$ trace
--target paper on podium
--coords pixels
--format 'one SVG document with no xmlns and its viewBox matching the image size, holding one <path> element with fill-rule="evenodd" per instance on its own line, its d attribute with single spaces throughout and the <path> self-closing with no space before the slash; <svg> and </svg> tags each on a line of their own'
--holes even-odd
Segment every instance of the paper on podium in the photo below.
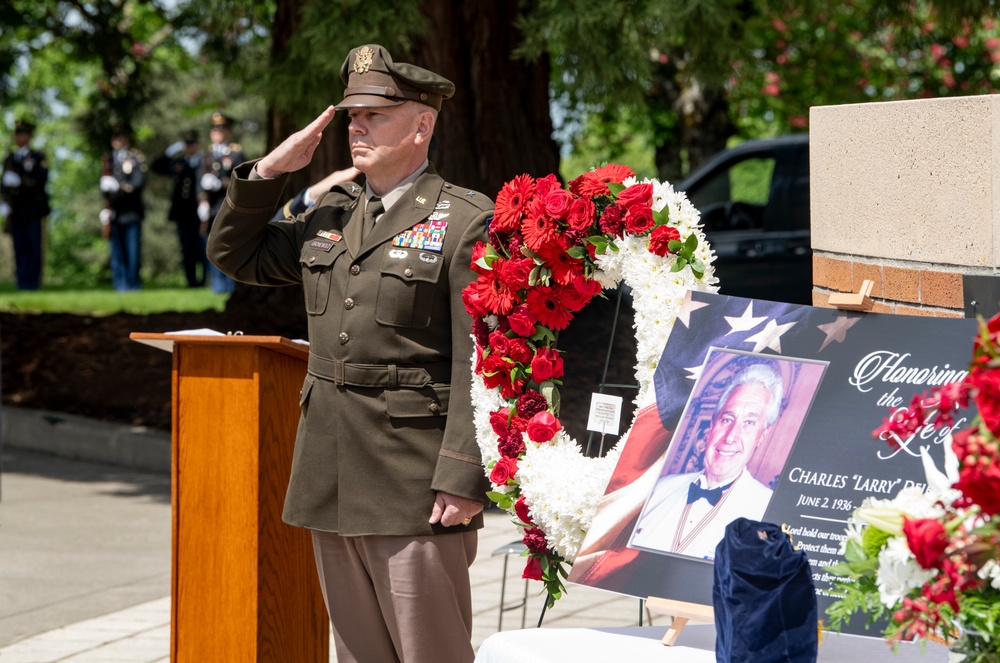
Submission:
<svg viewBox="0 0 1000 663">
<path fill-rule="evenodd" d="M 202 336 L 225 336 L 222 332 L 206 328 L 186 330 L 164 332 L 165 335 Z M 162 339 L 143 339 L 139 338 L 135 341 L 169 352 L 173 352 L 173 341 Z"/>
</svg>

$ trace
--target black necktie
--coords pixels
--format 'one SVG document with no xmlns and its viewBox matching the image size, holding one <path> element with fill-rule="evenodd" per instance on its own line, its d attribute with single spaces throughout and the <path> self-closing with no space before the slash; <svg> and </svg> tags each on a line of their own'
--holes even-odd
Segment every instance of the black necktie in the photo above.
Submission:
<svg viewBox="0 0 1000 663">
<path fill-rule="evenodd" d="M 367 202 L 362 229 L 362 241 L 367 238 L 374 226 L 377 218 L 385 210 L 381 198 L 374 197 Z"/>
<path fill-rule="evenodd" d="M 720 486 L 713 489 L 702 488 L 696 481 L 689 485 L 687 503 L 692 504 L 701 498 L 706 499 L 712 506 L 717 505 L 726 489 L 728 489 L 731 483 L 724 486 Z"/>
</svg>

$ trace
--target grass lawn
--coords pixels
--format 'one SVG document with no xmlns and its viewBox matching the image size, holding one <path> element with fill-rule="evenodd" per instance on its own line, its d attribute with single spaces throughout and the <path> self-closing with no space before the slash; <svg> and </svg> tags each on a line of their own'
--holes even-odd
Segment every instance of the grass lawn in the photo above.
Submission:
<svg viewBox="0 0 1000 663">
<path fill-rule="evenodd" d="M 38 291 L 18 291 L 12 283 L 0 284 L 0 311 L 7 312 L 52 313 L 68 313 L 92 315 L 108 315 L 116 313 L 148 314 L 166 312 L 199 312 L 209 310 L 223 311 L 228 295 L 215 294 L 206 288 L 193 289 L 181 287 L 149 287 L 138 291 L 119 293 L 110 288 L 81 290 L 68 287 L 48 287 Z"/>
</svg>

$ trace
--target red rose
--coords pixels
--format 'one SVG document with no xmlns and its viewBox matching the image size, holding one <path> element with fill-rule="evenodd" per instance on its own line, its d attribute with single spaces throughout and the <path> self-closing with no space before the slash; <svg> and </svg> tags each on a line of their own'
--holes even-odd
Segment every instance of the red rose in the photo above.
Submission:
<svg viewBox="0 0 1000 663">
<path fill-rule="evenodd" d="M 536 383 L 540 383 L 546 380 L 562 377 L 564 369 L 563 364 L 563 360 L 557 351 L 547 348 L 540 348 L 531 363 L 531 369 L 532 377 Z"/>
<path fill-rule="evenodd" d="M 953 486 L 962 492 L 962 494 L 980 507 L 984 513 L 993 516 L 1000 514 L 1000 469 L 995 458 L 988 464 L 984 466 L 982 463 L 984 459 L 989 462 L 988 458 L 981 456 L 978 462 L 971 467 L 963 467 L 960 472 L 959 481 Z"/>
<path fill-rule="evenodd" d="M 503 408 L 499 410 L 491 412 L 489 416 L 490 423 L 493 430 L 498 436 L 507 434 L 509 429 L 508 421 L 509 423 L 509 408 Z"/>
<path fill-rule="evenodd" d="M 554 174 L 550 173 L 544 177 L 537 180 L 535 192 L 536 190 L 537 197 L 544 200 L 552 191 L 561 187 L 559 180 Z"/>
<path fill-rule="evenodd" d="M 557 219 L 564 219 L 566 216 L 573 202 L 573 197 L 571 193 L 563 189 L 559 188 L 551 191 L 545 198 L 545 205 L 547 214 L 551 217 Z"/>
<path fill-rule="evenodd" d="M 680 233 L 676 228 L 666 225 L 660 225 L 653 229 L 650 238 L 650 243 L 649 248 L 650 252 L 661 257 L 670 254 L 675 253 L 669 249 L 669 242 L 675 240 L 680 240 Z"/>
<path fill-rule="evenodd" d="M 528 286 L 528 278 L 535 265 L 533 260 L 529 258 L 513 258 L 504 262 L 501 271 L 501 276 L 508 285 L 515 290 L 520 290 Z"/>
<path fill-rule="evenodd" d="M 520 336 L 528 337 L 534 334 L 536 321 L 534 317 L 526 306 L 517 306 L 508 316 L 507 319 L 512 330 Z"/>
<path fill-rule="evenodd" d="M 503 356 L 508 355 L 509 339 L 504 334 L 498 331 L 494 331 L 489 336 L 489 345 L 493 353 Z"/>
<path fill-rule="evenodd" d="M 642 234 L 653 228 L 654 222 L 651 208 L 647 205 L 641 203 L 637 203 L 627 210 L 625 217 L 625 227 L 628 232 L 634 234 Z"/>
<path fill-rule="evenodd" d="M 488 311 L 479 293 L 479 286 L 477 282 L 472 282 L 462 290 L 461 297 L 466 310 L 469 315 L 474 318 L 480 318 L 488 315 Z"/>
<path fill-rule="evenodd" d="M 517 459 L 504 457 L 499 459 L 494 466 L 490 475 L 490 480 L 495 484 L 499 486 L 507 485 L 508 481 L 512 479 L 516 475 L 518 468 Z"/>
<path fill-rule="evenodd" d="M 650 207 L 652 203 L 653 188 L 652 184 L 646 183 L 631 186 L 624 190 L 618 195 L 617 200 L 619 204 L 629 208 L 637 204 L 642 204 Z"/>
<path fill-rule="evenodd" d="M 920 566 L 925 569 L 931 569 L 940 568 L 940 561 L 948 545 L 948 538 L 945 528 L 938 520 L 929 518 L 912 520 L 904 516 L 903 531 L 907 539 L 907 544 Z"/>
<path fill-rule="evenodd" d="M 471 258 L 470 268 L 477 273 L 482 274 L 490 271 L 476 264 L 481 258 L 486 255 L 487 247 L 484 242 L 478 241 L 474 247 Z"/>
<path fill-rule="evenodd" d="M 596 209 L 594 203 L 589 198 L 577 198 L 572 204 L 567 214 L 567 224 L 574 230 L 582 232 L 588 230 L 594 223 L 596 219 Z"/>
<path fill-rule="evenodd" d="M 530 556 L 527 561 L 525 568 L 522 574 L 523 579 L 535 580 L 539 581 L 543 580 L 543 573 L 540 560 L 534 556 Z"/>
<path fill-rule="evenodd" d="M 530 509 L 523 495 L 521 496 L 514 505 L 514 509 L 517 516 L 520 521 L 527 524 L 533 524 L 533 521 L 530 516 Z"/>
<path fill-rule="evenodd" d="M 547 411 L 543 411 L 536 414 L 529 420 L 527 428 L 527 433 L 530 439 L 539 443 L 550 441 L 561 428 L 559 420 L 551 413 Z"/>
<path fill-rule="evenodd" d="M 969 382 L 976 391 L 974 399 L 983 422 L 995 436 L 1000 436 L 1000 370 L 974 370 L 967 378 Z"/>
</svg>

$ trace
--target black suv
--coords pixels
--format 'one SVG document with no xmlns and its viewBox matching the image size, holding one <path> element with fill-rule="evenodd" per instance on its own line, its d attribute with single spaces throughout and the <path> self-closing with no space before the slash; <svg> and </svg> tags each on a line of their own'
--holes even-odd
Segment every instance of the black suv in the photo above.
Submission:
<svg viewBox="0 0 1000 663">
<path fill-rule="evenodd" d="M 747 141 L 733 148 L 722 151 L 676 186 L 678 190 L 685 191 L 693 204 L 700 210 L 706 236 L 716 255 L 715 268 L 722 294 L 811 305 L 812 278 L 809 203 L 808 134 L 796 134 L 773 139 Z"/>
</svg>

